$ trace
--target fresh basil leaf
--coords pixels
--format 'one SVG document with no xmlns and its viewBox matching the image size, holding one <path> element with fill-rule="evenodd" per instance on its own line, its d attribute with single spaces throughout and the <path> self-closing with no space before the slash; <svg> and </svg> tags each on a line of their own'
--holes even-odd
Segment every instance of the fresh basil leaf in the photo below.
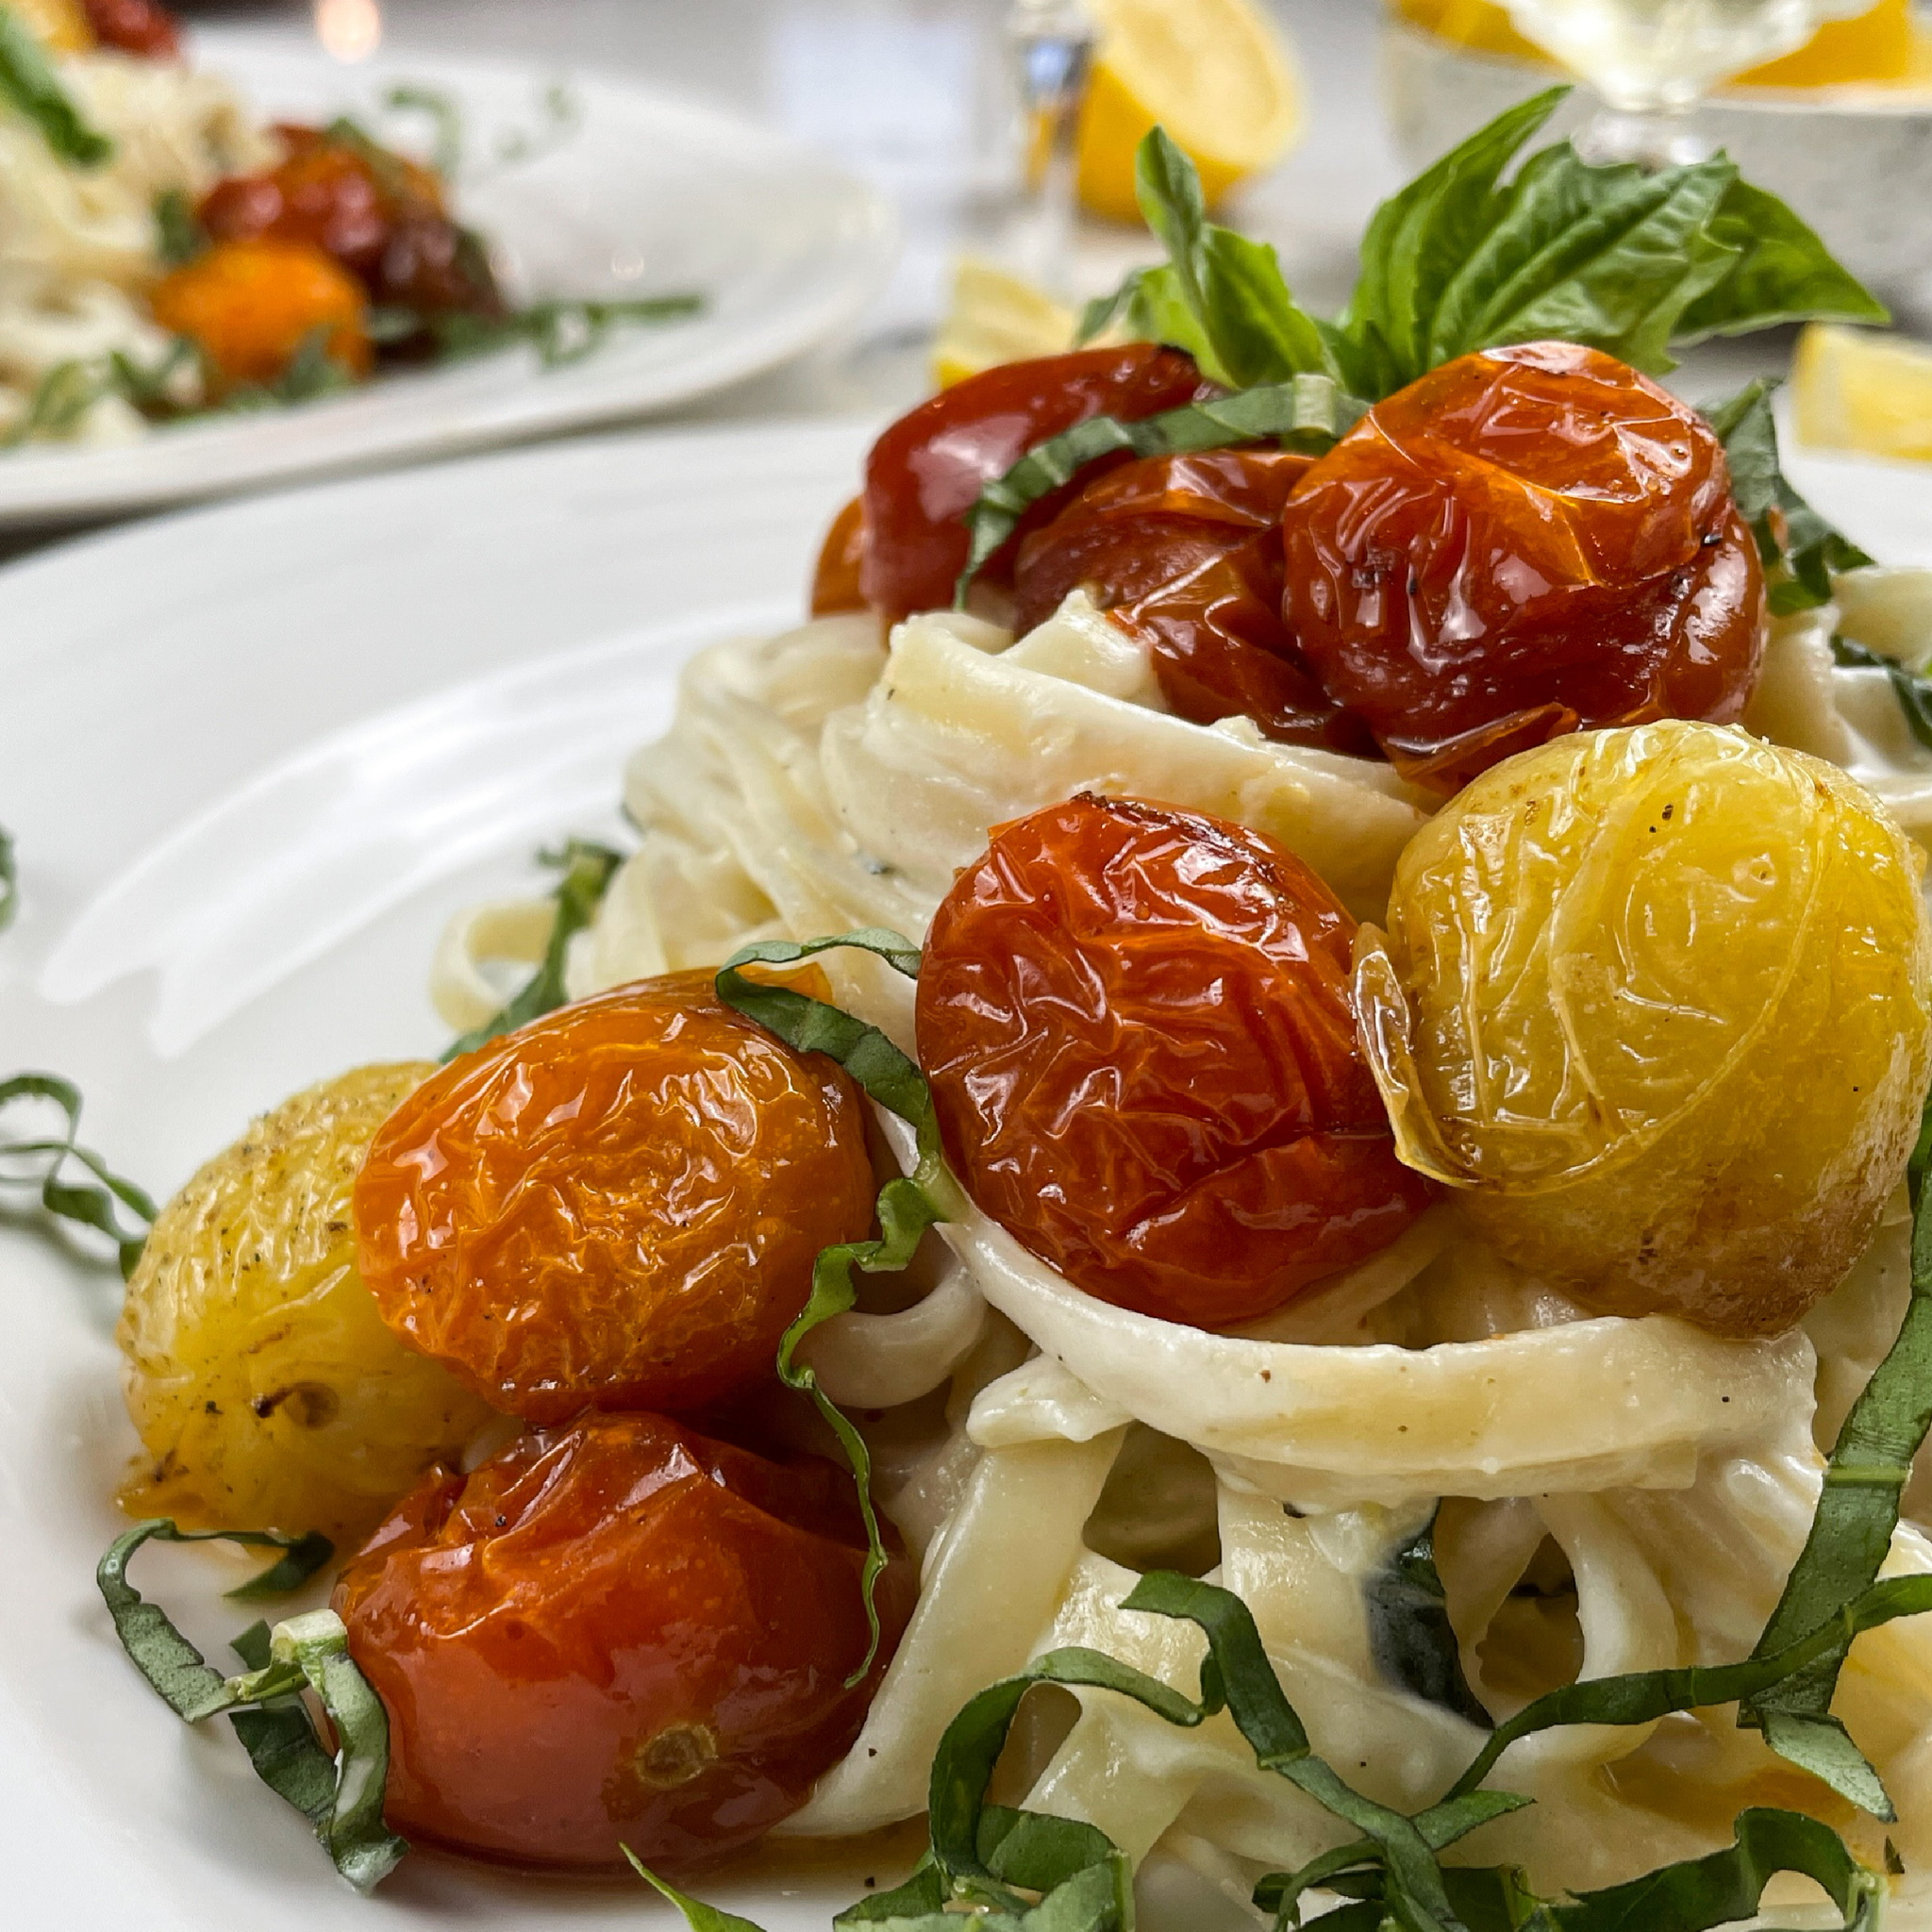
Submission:
<svg viewBox="0 0 1932 1932">
<path fill-rule="evenodd" d="M 230 1711 L 227 1718 L 259 1779 L 317 1826 L 335 1803 L 336 1771 L 333 1752 L 325 1746 L 299 1693 L 268 1699 L 258 1706 Z M 273 1662 L 271 1630 L 266 1622 L 258 1622 L 232 1641 L 231 1647 L 251 1672 L 265 1672 Z"/>
<path fill-rule="evenodd" d="M 906 1882 L 885 1892 L 868 1894 L 834 1917 L 833 1924 L 837 1932 L 855 1925 L 894 1924 L 944 1913 L 948 1892 L 946 1881 L 927 1854 Z"/>
<path fill-rule="evenodd" d="M 285 1554 L 272 1566 L 248 1582 L 224 1593 L 228 1601 L 247 1603 L 273 1599 L 294 1592 L 329 1563 L 336 1553 L 331 1540 L 318 1532 L 308 1532 L 288 1542 Z"/>
<path fill-rule="evenodd" d="M 887 929 L 874 928 L 807 941 L 766 941 L 741 948 L 719 970 L 718 997 L 800 1052 L 822 1052 L 836 1059 L 872 1098 L 914 1126 L 918 1154 L 914 1174 L 887 1181 L 876 1199 L 879 1238 L 826 1247 L 815 1259 L 810 1297 L 779 1343 L 777 1373 L 786 1385 L 808 1394 L 841 1442 L 854 1474 L 869 1542 L 862 1585 L 871 1638 L 866 1655 L 846 1684 L 857 1684 L 871 1668 L 881 1637 L 874 1593 L 887 1558 L 872 1494 L 870 1453 L 859 1431 L 822 1390 L 810 1366 L 797 1360 L 797 1350 L 810 1331 L 856 1306 L 855 1268 L 870 1273 L 898 1272 L 909 1264 L 926 1229 L 958 1214 L 963 1197 L 946 1169 L 929 1090 L 917 1066 L 878 1029 L 792 988 L 749 979 L 739 970 L 749 963 L 793 965 L 828 950 L 850 946 L 870 952 L 908 978 L 917 978 L 920 955 L 911 941 Z"/>
<path fill-rule="evenodd" d="M 1445 155 L 1375 209 L 1361 242 L 1361 274 L 1338 325 L 1343 338 L 1368 347 L 1370 361 L 1385 361 L 1376 387 L 1358 391 L 1378 399 L 1427 369 L 1427 345 L 1441 295 L 1502 217 L 1510 198 L 1499 186 L 1501 175 L 1523 144 L 1543 125 L 1571 90 L 1557 86 L 1517 103 Z M 1356 387 L 1364 371 L 1346 365 L 1343 377 Z"/>
<path fill-rule="evenodd" d="M 1785 615 L 1830 602 L 1833 575 L 1872 565 L 1874 559 L 1820 517 L 1782 475 L 1772 396 L 1776 385 L 1759 379 L 1706 413 L 1725 446 L 1735 501 L 1753 532 L 1768 576 L 1768 603 L 1774 615 Z"/>
<path fill-rule="evenodd" d="M 0 1141 L 0 1186 L 38 1188 L 41 1208 L 48 1216 L 96 1230 L 113 1242 L 124 1279 L 131 1275 L 158 1210 L 143 1190 L 110 1170 L 100 1156 L 76 1142 L 82 1104 L 75 1084 L 56 1074 L 29 1072 L 0 1081 L 0 1109 L 22 1100 L 51 1101 L 66 1116 L 66 1133 L 60 1137 Z M 94 1182 L 77 1182 L 62 1177 L 69 1162 L 75 1163 L 94 1177 Z"/>
<path fill-rule="evenodd" d="M 1932 1426 L 1932 1191 L 1926 1185 L 1932 1159 L 1932 1102 L 1928 1102 L 1907 1174 L 1912 1210 L 1909 1300 L 1898 1336 L 1845 1419 L 1833 1448 L 1807 1539 L 1753 1656 L 1770 1657 L 1829 1621 L 1873 1585 L 1889 1552 L 1915 1456 Z M 1859 1807 L 1885 1821 L 1896 1816 L 1877 1774 L 1829 1712 L 1852 1635 L 1848 1628 L 1814 1663 L 1741 1703 L 1739 1724 L 1759 1726 L 1773 1750 L 1818 1776 Z"/>
<path fill-rule="evenodd" d="M 1449 1621 L 1445 1591 L 1436 1566 L 1433 1542 L 1434 1514 L 1415 1536 L 1394 1552 L 1388 1564 L 1367 1577 L 1364 1588 L 1371 1656 L 1381 1675 L 1415 1696 L 1443 1707 L 1482 1729 L 1492 1729 L 1493 1720 L 1471 1690 L 1463 1671 L 1458 1641 Z"/>
<path fill-rule="evenodd" d="M 177 187 L 160 190 L 154 198 L 153 208 L 157 233 L 157 251 L 161 260 L 170 267 L 179 267 L 202 255 L 210 241 L 197 217 L 189 196 Z"/>
<path fill-rule="evenodd" d="M 705 1904 L 677 1890 L 642 1864 L 627 1844 L 619 1847 L 636 1874 L 681 1912 L 691 1932 L 762 1932 L 754 1922 Z"/>
<path fill-rule="evenodd" d="M 0 100 L 36 126 L 45 143 L 58 158 L 83 168 L 97 168 L 114 156 L 114 142 L 88 125 L 61 84 L 39 40 L 11 7 L 0 5 Z"/>
<path fill-rule="evenodd" d="M 1919 745 L 1932 751 L 1932 680 L 1840 635 L 1834 635 L 1831 643 L 1834 659 L 1840 666 L 1884 670 L 1910 733 Z"/>
<path fill-rule="evenodd" d="M 13 837 L 5 826 L 0 826 L 0 931 L 4 931 L 13 924 L 18 914 L 20 902 L 16 850 Z"/>
<path fill-rule="evenodd" d="M 566 996 L 564 978 L 571 940 L 591 923 L 624 858 L 620 853 L 596 841 L 572 837 L 560 850 L 541 852 L 539 861 L 561 873 L 552 895 L 558 907 L 542 958 L 534 974 L 491 1019 L 458 1038 L 442 1055 L 444 1064 L 563 1006 Z"/>
<path fill-rule="evenodd" d="M 1857 1862 L 1836 1832 L 1810 1817 L 1786 1810 L 1757 1807 L 1741 1812 L 1735 1824 L 1733 1847 L 1704 1857 L 1683 1861 L 1620 1886 L 1576 1895 L 1574 1903 L 1557 1905 L 1548 1915 L 1558 1932 L 1704 1932 L 1755 1917 L 1770 1876 L 1780 1872 L 1801 1873 L 1823 1889 L 1841 1913 L 1847 1932 L 1876 1932 L 1884 1895 L 1883 1881 Z"/>
<path fill-rule="evenodd" d="M 956 608 L 962 608 L 974 576 L 1018 526 L 1026 510 L 1101 457 L 1121 452 L 1145 458 L 1271 441 L 1321 453 L 1357 421 L 1367 406 L 1340 391 L 1326 375 L 1310 375 L 1170 410 L 1134 423 L 1096 416 L 1033 447 L 1011 470 L 986 486 L 966 518 L 971 539 L 968 561 L 956 588 Z"/>
<path fill-rule="evenodd" d="M 1890 319 L 1890 309 L 1833 258 L 1816 233 L 1781 199 L 1741 179 L 1734 181 L 1710 226 L 1714 238 L 1739 253 L 1738 264 L 1721 283 L 1690 305 L 1679 320 L 1675 341 L 1686 346 L 1718 335 L 1732 335 L 1809 319 L 1885 325 Z"/>
</svg>

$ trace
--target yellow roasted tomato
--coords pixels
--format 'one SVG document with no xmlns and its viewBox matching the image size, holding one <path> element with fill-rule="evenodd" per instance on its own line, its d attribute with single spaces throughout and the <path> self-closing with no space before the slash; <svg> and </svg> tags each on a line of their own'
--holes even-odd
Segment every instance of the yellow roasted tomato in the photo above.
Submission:
<svg viewBox="0 0 1932 1932">
<path fill-rule="evenodd" d="M 434 1069 L 421 1062 L 363 1067 L 303 1091 L 254 1124 L 240 1141 L 204 1167 L 161 1211 L 131 1283 L 120 1330 L 127 1407 L 146 1450 L 121 1499 L 130 1512 L 171 1515 L 195 1526 L 270 1527 L 358 1538 L 439 1459 L 452 1459 L 492 1412 L 440 1367 L 399 1341 L 384 1324 L 357 1270 L 352 1191 L 369 1145 L 385 1118 Z"/>
<path fill-rule="evenodd" d="M 1474 1221 L 1505 1257 L 1613 1313 L 1679 1313 L 1723 1335 L 1778 1333 L 1830 1290 L 1864 1247 L 1912 1146 L 1931 1065 L 1932 934 L 1918 889 L 1924 858 L 1871 796 L 1837 768 L 1726 727 L 1671 721 L 1565 737 L 1505 761 L 1478 778 L 1412 840 L 1397 869 L 1387 935 L 1364 927 L 1356 967 L 1358 1024 L 1407 1162 L 1463 1192 Z"/>
</svg>

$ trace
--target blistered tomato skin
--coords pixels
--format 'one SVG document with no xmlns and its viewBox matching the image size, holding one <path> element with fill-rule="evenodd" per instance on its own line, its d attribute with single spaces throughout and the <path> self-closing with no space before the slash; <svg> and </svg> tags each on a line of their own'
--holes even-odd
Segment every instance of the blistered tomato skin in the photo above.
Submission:
<svg viewBox="0 0 1932 1932">
<path fill-rule="evenodd" d="M 889 619 L 952 606 L 958 578 L 967 560 L 970 540 L 963 519 L 987 483 L 1005 474 L 1034 445 L 1096 415 L 1136 421 L 1218 392 L 1185 355 L 1144 343 L 1005 364 L 968 378 L 920 405 L 884 432 L 868 458 L 864 492 L 867 547 L 861 576 L 864 599 Z M 1011 576 L 1013 542 L 1009 541 L 981 573 L 987 587 L 1003 586 Z M 1023 530 L 1047 521 L 1071 491 L 1071 485 L 1029 510 Z"/>
<path fill-rule="evenodd" d="M 952 1165 L 978 1207 L 1080 1289 L 1127 1308 L 1197 1325 L 1228 1324 L 1271 1311 L 1391 1241 L 1429 1201 L 1429 1185 L 1397 1160 L 1383 1107 L 1357 1046 L 1348 988 L 1353 923 L 1314 874 L 1272 841 L 1225 821 L 1086 794 L 994 830 L 987 857 L 962 874 L 935 916 L 923 957 L 917 1001 L 918 1044 Z"/>
<path fill-rule="evenodd" d="M 832 1060 L 801 1056 L 716 999 L 708 973 L 635 983 L 562 1008 L 446 1066 L 408 1099 L 378 1134 L 355 1191 L 361 1271 L 389 1325 L 499 1407 L 535 1421 L 562 1421 L 586 1405 L 686 1412 L 773 1374 L 777 1341 L 808 1299 L 813 1260 L 823 1247 L 869 1233 L 874 1190 L 858 1092 Z"/>
<path fill-rule="evenodd" d="M 1522 755 L 1482 776 L 1418 833 L 1398 864 L 1386 938 L 1364 927 L 1356 989 L 1364 1039 L 1407 1160 L 1461 1191 L 1468 1213 L 1505 1257 L 1612 1313 L 1677 1313 L 1726 1336 L 1781 1333 L 1830 1291 L 1867 1244 L 1913 1144 L 1932 1062 L 1932 938 L 1918 889 L 1922 858 L 1874 799 L 1836 767 L 1727 728 L 1673 722 L 1572 737 Z"/>
<path fill-rule="evenodd" d="M 1362 717 L 1405 774 L 1447 792 L 1506 757 L 1567 732 L 1676 717 L 1724 724 L 1739 718 L 1758 675 L 1766 633 L 1762 575 L 1755 545 L 1733 503 L 1722 444 L 1697 413 L 1614 358 L 1572 343 L 1540 342 L 1477 352 L 1442 366 L 1377 406 L 1309 473 L 1284 511 L 1287 625 L 1329 696 Z"/>
<path fill-rule="evenodd" d="M 1365 726 L 1340 708 L 1319 686 L 1282 621 L 1283 554 L 1277 526 L 1288 497 L 1310 467 L 1310 458 L 1276 451 L 1218 451 L 1137 460 L 1086 484 L 1051 523 L 1026 535 L 1019 549 L 1014 586 L 1016 631 L 1024 633 L 1051 616 L 1068 591 L 1082 588 L 1131 636 L 1147 645 L 1165 701 L 1176 714 L 1203 724 L 1242 714 L 1277 741 L 1374 755 L 1375 746 Z"/>
<path fill-rule="evenodd" d="M 357 1174 L 383 1120 L 432 1069 L 423 1062 L 362 1067 L 299 1093 L 254 1124 L 237 1143 L 207 1164 L 161 1210 L 130 1284 L 119 1329 L 128 1410 L 144 1452 L 122 1501 L 131 1514 L 174 1516 L 187 1526 L 319 1530 L 338 1540 L 361 1536 L 440 1458 L 453 1457 L 490 1418 L 490 1409 L 440 1367 L 400 1342 L 384 1324 L 357 1269 L 352 1201 Z"/>
<path fill-rule="evenodd" d="M 341 1574 L 333 1600 L 348 1629 L 351 1654 L 388 1708 L 391 1754 L 386 1817 L 407 1838 L 493 1859 L 553 1867 L 615 1867 L 626 1844 L 648 1863 L 689 1863 L 751 1841 L 804 1803 L 813 1782 L 849 1749 L 908 1613 L 914 1580 L 903 1560 L 890 1565 L 878 1591 L 885 1641 L 868 1678 L 845 1690 L 869 1642 L 860 1585 L 865 1545 L 848 1473 L 814 1459 L 783 1467 L 649 1414 L 585 1415 L 564 1428 L 528 1433 L 465 1478 L 445 1474 L 412 1494 Z"/>
</svg>

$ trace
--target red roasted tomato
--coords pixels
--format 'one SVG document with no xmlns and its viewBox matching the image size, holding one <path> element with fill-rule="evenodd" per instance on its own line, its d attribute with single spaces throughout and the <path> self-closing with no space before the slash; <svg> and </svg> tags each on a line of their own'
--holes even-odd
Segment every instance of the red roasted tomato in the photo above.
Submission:
<svg viewBox="0 0 1932 1932">
<path fill-rule="evenodd" d="M 864 1237 L 872 1226 L 874 1185 L 859 1093 L 833 1060 L 800 1055 L 717 999 L 708 973 L 635 983 L 563 1008 L 453 1062 L 410 1094 L 375 1138 L 355 1193 L 359 1269 L 388 1325 L 499 1407 L 539 1422 L 561 1421 L 587 1405 L 688 1412 L 774 1374 L 777 1341 L 808 1300 L 813 1261 L 824 1246 Z"/>
<path fill-rule="evenodd" d="M 971 545 L 963 519 L 988 482 L 1007 473 L 1030 447 L 1090 418 L 1104 415 L 1136 421 L 1218 392 L 1185 355 L 1147 343 L 1020 361 L 984 371 L 928 399 L 891 426 L 875 443 L 868 459 L 863 501 L 868 542 L 860 579 L 866 600 L 890 620 L 950 606 Z M 981 578 L 993 590 L 1010 581 L 1013 545 L 1010 541 L 991 559 Z M 1022 529 L 1043 523 L 1071 491 L 1061 490 L 1032 508 Z"/>
<path fill-rule="evenodd" d="M 879 1581 L 882 1650 L 867 1678 L 846 1690 L 869 1641 L 860 1584 L 865 1544 L 849 1474 L 816 1459 L 781 1466 L 651 1415 L 587 1415 L 561 1429 L 528 1433 L 466 1477 L 441 1472 L 410 1495 L 339 1577 L 333 1603 L 348 1627 L 351 1654 L 388 1708 L 391 1754 L 386 1817 L 404 1836 L 491 1858 L 553 1866 L 614 1866 L 626 1843 L 645 1861 L 708 1858 L 752 1840 L 801 1805 L 814 1781 L 849 1749 L 910 1609 L 911 1566 L 896 1560 Z"/>
<path fill-rule="evenodd" d="M 1208 451 L 1137 460 L 1086 485 L 1051 523 L 1026 536 L 1020 545 L 1014 584 L 1016 629 L 1024 632 L 1050 616 L 1069 591 L 1083 587 L 1123 629 L 1147 644 L 1163 695 L 1175 714 L 1203 724 L 1245 714 L 1273 739 L 1373 755 L 1376 749 L 1367 728 L 1328 698 L 1302 658 L 1282 619 L 1283 558 L 1278 527 L 1284 504 L 1310 466 L 1311 458 L 1276 451 Z"/>
<path fill-rule="evenodd" d="M 1385 1109 L 1357 1047 L 1349 988 L 1353 922 L 1319 879 L 1286 849 L 1232 823 L 1136 802 L 1082 795 L 996 829 L 985 858 L 962 873 L 932 921 L 918 985 L 916 1027 L 949 1159 L 978 1207 L 1089 1293 L 1144 1313 L 1210 1327 L 1274 1309 L 1392 1241 L 1428 1201 L 1428 1185 L 1396 1159 Z"/>
<path fill-rule="evenodd" d="M 153 0 L 85 0 L 85 10 L 90 27 L 100 44 L 144 58 L 165 60 L 179 58 L 179 25 L 170 11 Z"/>
<path fill-rule="evenodd" d="M 1757 548 L 1732 500 L 1723 446 L 1702 417 L 1634 370 L 1595 349 L 1551 341 L 1480 351 L 1439 368 L 1376 407 L 1309 473 L 1284 510 L 1287 625 L 1330 696 L 1364 719 L 1405 774 L 1448 791 L 1505 757 L 1572 730 L 1638 724 L 1670 716 L 1727 724 L 1739 717 L 1758 674 L 1767 626 Z"/>
</svg>

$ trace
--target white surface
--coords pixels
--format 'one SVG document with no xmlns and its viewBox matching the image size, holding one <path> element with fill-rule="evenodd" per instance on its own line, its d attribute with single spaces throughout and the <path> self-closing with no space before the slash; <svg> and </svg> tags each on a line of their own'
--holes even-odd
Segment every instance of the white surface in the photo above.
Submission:
<svg viewBox="0 0 1932 1932">
<path fill-rule="evenodd" d="M 697 641 L 794 617 L 820 532 L 855 480 L 866 430 L 829 424 L 594 439 L 196 512 L 78 543 L 0 573 L 0 820 L 18 834 L 25 907 L 0 946 L 0 1070 L 46 1067 L 75 1076 L 88 1095 L 85 1140 L 163 1194 L 261 1108 L 345 1064 L 436 1051 L 444 1038 L 423 991 L 432 943 L 448 911 L 529 885 L 539 841 L 610 824 L 623 754 L 665 724 L 676 665 Z M 363 1931 L 383 1924 L 677 1924 L 634 1889 L 523 1881 L 425 1857 L 408 1863 L 373 1909 L 339 1887 L 295 1816 L 258 1785 L 222 1725 L 191 1734 L 142 1686 L 112 1643 L 91 1568 L 119 1524 L 108 1495 L 132 1441 L 116 1398 L 112 1272 L 72 1266 L 28 1232 L 0 1227 L 0 1842 L 8 1857 L 8 1924 L 56 1932 L 118 1922 L 154 1932 Z M 1799 467 L 1825 510 L 1891 560 L 1932 563 L 1932 473 L 1813 462 Z M 828 1911 L 907 1862 L 907 1848 L 842 1856 L 813 1877 L 781 1864 L 705 1886 L 774 1932 L 824 1932 Z M 248 1619 L 214 1603 L 207 1552 L 146 1552 L 138 1580 L 180 1606 L 210 1649 Z M 1211 1932 L 1200 1903 L 1147 1924 Z"/>
<path fill-rule="evenodd" d="M 558 69 L 448 57 L 389 58 L 345 69 L 296 36 L 216 32 L 197 35 L 197 60 L 233 78 L 270 118 L 318 120 L 346 109 L 377 121 L 380 94 L 398 80 L 436 87 L 460 105 L 474 164 L 458 183 L 458 214 L 489 237 L 506 262 L 513 294 L 616 297 L 700 291 L 706 307 L 692 317 L 615 329 L 594 355 L 547 371 L 528 348 L 436 369 L 391 374 L 352 392 L 285 411 L 171 426 L 126 447 L 75 449 L 45 445 L 0 455 L 0 525 L 164 504 L 299 476 L 470 449 L 675 407 L 780 363 L 848 325 L 885 283 L 896 249 L 894 218 L 879 196 L 824 158 L 749 122 L 633 81 L 565 75 L 583 109 L 581 127 L 539 158 L 515 166 L 491 160 L 500 134 L 540 126 L 543 95 Z M 421 137 L 421 117 L 398 125 Z"/>
</svg>

